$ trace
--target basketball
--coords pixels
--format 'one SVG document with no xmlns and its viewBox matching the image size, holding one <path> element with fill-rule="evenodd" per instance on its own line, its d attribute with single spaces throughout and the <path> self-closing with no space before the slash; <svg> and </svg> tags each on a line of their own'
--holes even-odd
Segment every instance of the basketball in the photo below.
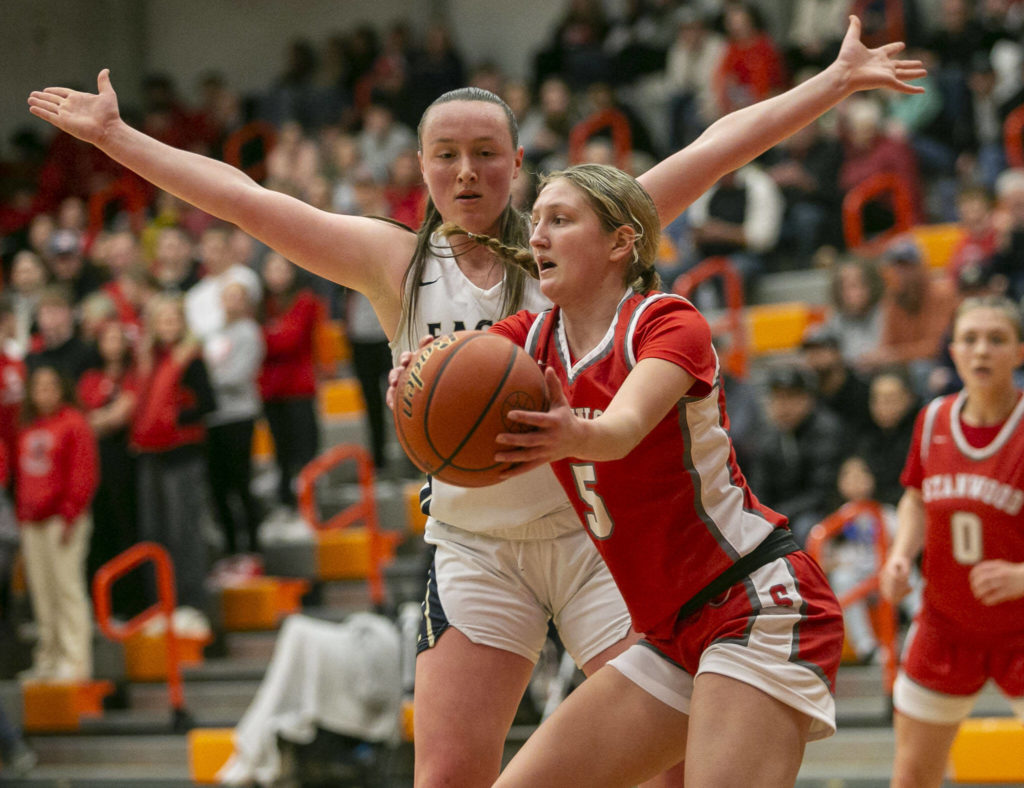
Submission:
<svg viewBox="0 0 1024 788">
<path fill-rule="evenodd" d="M 545 410 L 547 406 L 544 376 L 536 362 L 521 348 L 505 337 L 484 331 L 458 331 L 440 337 L 421 349 L 399 376 L 393 413 L 398 438 L 408 457 L 419 469 L 444 482 L 463 487 L 478 487 L 494 484 L 513 464 L 496 462 L 494 456 L 499 447 L 495 439 L 499 433 L 529 430 L 527 426 L 508 420 L 506 415 L 513 410 Z"/>
</svg>

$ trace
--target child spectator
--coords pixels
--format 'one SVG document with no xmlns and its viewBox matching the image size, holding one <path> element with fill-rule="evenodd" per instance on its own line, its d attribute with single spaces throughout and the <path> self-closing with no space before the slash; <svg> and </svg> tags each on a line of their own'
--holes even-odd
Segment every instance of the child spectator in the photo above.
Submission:
<svg viewBox="0 0 1024 788">
<path fill-rule="evenodd" d="M 263 306 L 263 335 L 267 352 L 258 378 L 265 414 L 273 439 L 279 474 L 278 496 L 280 504 L 286 507 L 295 507 L 294 481 L 302 469 L 319 451 L 319 427 L 315 402 L 316 390 L 313 355 L 314 333 L 323 313 L 323 307 L 311 289 L 299 281 L 297 268 L 276 252 L 270 252 L 265 259 L 262 274 L 265 291 Z"/>
<path fill-rule="evenodd" d="M 205 431 L 204 417 L 215 409 L 214 396 L 198 344 L 188 336 L 182 299 L 165 295 L 153 296 L 147 308 L 145 333 L 138 352 L 139 383 L 138 401 L 130 435 L 131 444 L 138 456 L 138 519 L 140 539 L 154 541 L 168 548 L 175 569 L 178 598 L 182 606 L 202 610 L 205 601 L 206 551 L 200 527 L 203 513 L 205 473 L 204 460 Z"/>
<path fill-rule="evenodd" d="M 18 471 L 16 479 L 16 512 L 22 527 L 22 550 L 27 584 L 39 635 L 32 667 L 21 676 L 27 679 L 81 681 L 92 675 L 92 621 L 85 575 L 86 557 L 92 525 L 89 508 L 98 483 L 98 458 L 95 438 L 82 413 L 74 407 L 71 385 L 54 366 L 40 366 L 31 372 L 18 445 Z"/>
<path fill-rule="evenodd" d="M 215 511 L 225 537 L 226 552 L 230 555 L 238 554 L 238 534 L 242 529 L 248 534 L 248 551 L 259 552 L 258 529 L 261 518 L 259 509 L 251 493 L 251 457 L 254 423 L 262 408 L 256 379 L 266 351 L 260 328 L 251 315 L 251 307 L 245 286 L 239 282 L 230 282 L 223 288 L 221 295 L 225 316 L 225 326 L 208 337 L 203 346 L 203 353 L 218 408 L 207 415 L 207 470 Z"/>
<path fill-rule="evenodd" d="M 93 530 L 87 562 L 88 576 L 92 577 L 100 566 L 137 542 L 136 482 L 134 457 L 129 450 L 129 430 L 137 402 L 137 378 L 126 328 L 115 320 L 101 325 L 96 337 L 96 344 L 100 366 L 86 371 L 77 384 L 77 398 L 98 441 L 100 472 L 99 484 L 93 504 Z M 114 608 L 119 612 L 129 612 L 132 602 L 127 584 L 131 578 L 126 578 L 114 586 Z"/>
<path fill-rule="evenodd" d="M 871 515 L 863 514 L 851 520 L 843 529 L 830 555 L 829 583 L 839 597 L 877 571 L 876 546 L 878 522 Z M 867 600 L 863 599 L 844 606 L 844 619 L 847 641 L 854 651 L 858 664 L 868 664 L 875 660 L 878 643 L 869 613 Z M 842 502 L 870 501 L 874 498 L 875 478 L 863 457 L 853 455 L 844 460 L 839 469 L 837 484 Z M 882 509 L 883 525 L 891 536 L 895 531 L 895 507 L 886 504 Z"/>
</svg>

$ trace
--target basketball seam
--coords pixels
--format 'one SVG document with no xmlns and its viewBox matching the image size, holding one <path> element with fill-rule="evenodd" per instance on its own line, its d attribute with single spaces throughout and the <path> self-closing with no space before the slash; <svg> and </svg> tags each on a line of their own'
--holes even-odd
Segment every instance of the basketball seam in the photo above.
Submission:
<svg viewBox="0 0 1024 788">
<path fill-rule="evenodd" d="M 511 350 L 504 374 L 492 391 L 489 399 L 481 410 L 477 420 L 466 432 L 462 440 L 434 472 L 436 474 L 450 467 L 464 472 L 471 473 L 489 471 L 503 464 L 496 462 L 492 465 L 482 468 L 463 468 L 455 464 L 453 460 L 466 445 L 492 408 L 505 383 L 508 379 L 515 364 L 517 347 L 514 346 Z M 426 422 L 436 389 L 436 384 L 431 390 L 424 411 L 424 434 L 430 447 L 438 457 L 444 457 L 435 447 Z M 480 337 L 470 337 L 446 357 L 435 377 L 435 381 L 439 380 L 447 366 L 457 354 L 472 341 Z"/>
</svg>

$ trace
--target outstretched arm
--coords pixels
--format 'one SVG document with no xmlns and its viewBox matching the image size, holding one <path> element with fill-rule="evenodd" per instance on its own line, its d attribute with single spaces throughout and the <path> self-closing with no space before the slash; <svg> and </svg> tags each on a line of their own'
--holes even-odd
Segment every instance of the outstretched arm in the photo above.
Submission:
<svg viewBox="0 0 1024 788">
<path fill-rule="evenodd" d="M 663 161 L 638 178 L 653 199 L 664 226 L 668 224 L 724 174 L 739 168 L 817 118 L 848 96 L 858 91 L 885 88 L 905 93 L 921 93 L 924 89 L 908 83 L 923 76 L 927 73 L 920 61 L 897 60 L 896 55 L 904 49 L 903 43 L 891 43 L 875 49 L 868 49 L 860 40 L 861 25 L 858 17 L 851 17 L 849 27 L 836 60 L 822 72 L 782 94 L 729 114 L 714 123 L 693 143 Z"/>
<path fill-rule="evenodd" d="M 93 145 L 146 180 L 217 217 L 238 226 L 294 262 L 319 275 L 364 293 L 371 300 L 389 336 L 397 325 L 400 306 L 400 282 L 414 245 L 414 236 L 386 223 L 321 211 L 297 199 L 264 188 L 236 168 L 210 158 L 168 146 L 127 125 L 121 118 L 107 68 L 97 78 L 98 93 L 92 94 L 55 86 L 31 93 L 28 102 L 31 112 L 58 128 Z"/>
</svg>

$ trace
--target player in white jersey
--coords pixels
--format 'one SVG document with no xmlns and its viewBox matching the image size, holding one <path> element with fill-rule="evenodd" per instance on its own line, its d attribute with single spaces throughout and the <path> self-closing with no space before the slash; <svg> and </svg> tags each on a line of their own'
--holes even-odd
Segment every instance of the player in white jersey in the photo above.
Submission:
<svg viewBox="0 0 1024 788">
<path fill-rule="evenodd" d="M 442 220 L 525 246 L 529 222 L 510 207 L 511 183 L 519 174 L 523 156 L 512 111 L 491 92 L 465 88 L 444 95 L 427 109 L 418 129 L 420 165 L 430 196 L 425 222 L 416 236 L 390 223 L 321 211 L 290 196 L 263 188 L 230 165 L 166 146 L 122 121 L 107 69 L 102 71 L 96 95 L 54 86 L 29 95 L 30 112 L 96 147 L 160 188 L 240 228 L 308 270 L 366 295 L 390 340 L 410 346 L 434 328 L 443 332 L 470 318 L 445 311 L 436 316 L 421 314 L 420 304 L 430 300 L 431 277 L 423 274 L 436 263 L 471 295 L 493 300 L 482 316 L 495 321 L 527 305 L 536 295 L 523 272 L 504 264 L 486 247 L 454 241 L 458 256 L 447 258 L 432 234 Z M 471 492 L 435 491 L 430 507 L 456 522 L 432 521 L 429 536 L 438 546 L 434 569 L 450 627 L 439 637 L 432 617 L 425 626 L 433 645 L 417 658 L 415 701 L 416 779 L 417 785 L 489 785 L 498 774 L 505 737 L 532 671 L 530 635 L 523 633 L 526 617 L 552 616 L 587 674 L 629 645 L 624 604 L 609 594 L 608 574 L 601 563 L 590 573 L 591 549 L 582 530 L 572 533 L 564 498 L 542 517 L 524 524 L 523 501 L 545 500 L 536 487 L 514 496 L 512 486 Z M 902 86 L 902 79 L 915 77 L 918 66 L 893 60 L 900 44 L 869 51 L 860 42 L 856 19 L 833 67 L 783 94 L 725 117 L 711 126 L 700 139 L 639 177 L 666 225 L 723 174 L 741 166 L 814 119 L 856 90 Z M 517 523 L 460 518 L 478 516 L 477 494 Z M 547 588 L 528 586 L 541 573 Z"/>
</svg>

